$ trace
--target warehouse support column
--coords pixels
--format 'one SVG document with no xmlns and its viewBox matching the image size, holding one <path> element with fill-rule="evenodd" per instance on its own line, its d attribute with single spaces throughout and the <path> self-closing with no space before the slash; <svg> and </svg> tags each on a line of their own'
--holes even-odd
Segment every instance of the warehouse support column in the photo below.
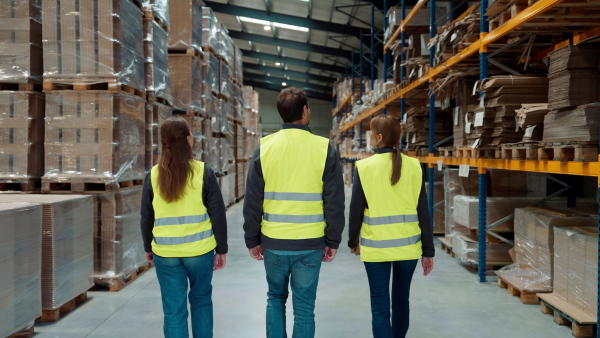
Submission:
<svg viewBox="0 0 600 338">
<path fill-rule="evenodd" d="M 478 273 L 480 282 L 486 282 L 486 248 L 487 208 L 487 177 L 485 168 L 479 167 L 479 217 L 478 221 L 479 229 L 478 244 L 479 252 Z M 485 14 L 488 6 L 487 0 L 480 0 L 480 39 L 483 39 L 488 32 L 489 28 Z M 480 48 L 480 81 L 488 77 L 488 66 L 487 45 L 482 45 Z M 480 94 L 480 99 L 483 99 L 481 92 Z"/>
<path fill-rule="evenodd" d="M 401 23 L 401 65 L 400 80 L 401 84 L 405 79 L 406 75 L 406 68 L 405 64 L 406 60 L 406 49 L 405 51 L 406 43 L 406 34 Z M 406 107 L 406 101 L 403 94 L 400 99 L 400 103 L 401 117 L 402 121 L 405 121 Z M 401 16 L 402 22 L 406 19 L 406 0 L 401 0 Z M 406 141 L 403 138 L 400 145 L 403 147 Z"/>
<path fill-rule="evenodd" d="M 359 93 L 360 97 L 359 98 L 359 104 L 363 103 L 362 99 L 363 93 L 363 60 L 364 62 L 363 55 L 363 34 L 361 31 L 360 36 L 360 41 L 359 62 L 360 82 Z"/>
<path fill-rule="evenodd" d="M 430 77 L 429 82 L 430 89 L 429 94 L 430 101 L 429 104 L 429 152 L 428 156 L 433 159 L 435 150 L 434 146 L 435 144 L 435 96 L 433 92 L 433 83 L 434 79 Z M 429 187 L 428 201 L 429 203 L 429 211 L 432 227 L 435 227 L 434 220 L 434 180 L 435 172 L 433 163 L 429 163 L 428 177 Z M 437 35 L 436 20 L 436 0 L 430 0 L 430 38 L 432 39 Z M 436 49 L 433 45 L 430 50 L 430 69 L 434 69 L 434 61 Z"/>
<path fill-rule="evenodd" d="M 371 10 L 371 37 L 370 55 L 371 63 L 370 68 L 371 82 L 371 90 L 374 90 L 374 81 L 377 77 L 375 74 L 375 61 L 376 63 L 375 54 L 375 34 L 374 17 L 375 9 L 374 5 L 372 5 Z"/>
<path fill-rule="evenodd" d="M 388 77 L 389 57 L 389 51 L 384 49 L 383 62 L 383 70 L 384 68 L 383 76 L 383 80 L 384 86 L 387 81 Z M 384 24 L 384 29 L 383 27 L 384 35 L 388 27 L 388 21 L 387 12 L 388 8 L 387 4 L 387 0 L 384 0 L 383 8 Z M 383 108 L 383 114 L 386 115 L 387 113 L 387 108 Z M 374 16 L 372 16 L 372 25 L 374 25 Z"/>
</svg>

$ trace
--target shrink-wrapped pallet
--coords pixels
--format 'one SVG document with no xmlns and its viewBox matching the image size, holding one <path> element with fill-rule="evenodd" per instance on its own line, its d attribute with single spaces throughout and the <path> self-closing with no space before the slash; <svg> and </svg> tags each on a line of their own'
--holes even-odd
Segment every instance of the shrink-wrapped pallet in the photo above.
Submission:
<svg viewBox="0 0 600 338">
<path fill-rule="evenodd" d="M 233 100 L 233 84 L 231 81 L 231 67 L 225 62 L 219 59 L 219 93 L 224 96 L 230 100 Z"/>
<path fill-rule="evenodd" d="M 242 163 L 236 163 L 236 176 L 235 180 L 236 180 L 235 194 L 236 200 L 241 198 L 245 196 L 245 187 L 246 177 L 244 169 L 246 164 Z"/>
<path fill-rule="evenodd" d="M 145 102 L 142 98 L 128 94 L 108 91 L 54 91 L 46 93 L 45 170 L 44 179 L 53 182 L 71 182 L 78 181 L 98 183 L 110 183 L 143 178 L 145 173 Z"/>
<path fill-rule="evenodd" d="M 221 77 L 220 66 L 221 62 L 211 53 L 205 53 L 203 59 L 202 74 L 202 78 L 204 86 L 204 90 L 203 94 L 205 97 L 210 96 L 215 96 L 221 93 L 222 86 L 221 81 Z"/>
<path fill-rule="evenodd" d="M 177 2 L 176 0 L 142 0 L 142 6 L 144 9 L 146 17 L 150 17 L 150 15 L 164 27 L 167 32 L 170 30 L 170 3 Z"/>
<path fill-rule="evenodd" d="M 167 47 L 168 34 L 156 21 L 146 18 L 144 20 L 144 42 L 145 82 L 146 90 L 153 100 L 157 97 L 168 101 L 172 101 L 170 79 L 168 45 Z"/>
<path fill-rule="evenodd" d="M 0 286 L 0 336 L 5 337 L 32 325 L 35 320 L 41 315 L 42 229 L 42 208 L 39 204 L 17 203 L 10 204 L 0 204 L 0 232 L 3 236 L 0 236 L 0 264 Z"/>
<path fill-rule="evenodd" d="M 43 158 L 44 128 L 44 109 L 45 101 L 42 93 L 5 91 L 0 93 L 0 180 L 7 182 L 12 180 L 24 183 L 31 180 L 40 178 L 43 174 L 44 163 Z"/>
<path fill-rule="evenodd" d="M 229 36 L 229 31 L 223 23 L 219 22 L 217 24 L 218 45 L 217 54 L 229 65 L 233 67 L 234 65 L 234 59 L 235 55 L 233 40 Z"/>
<path fill-rule="evenodd" d="M 213 53 L 217 53 L 219 46 L 219 39 L 218 32 L 217 19 L 214 14 L 211 8 L 207 7 L 202 7 L 202 46 L 204 50 L 210 51 Z"/>
<path fill-rule="evenodd" d="M 145 91 L 142 11 L 131 0 L 94 0 L 74 2 L 72 1 L 44 0 L 42 10 L 43 16 L 44 80 L 55 83 L 74 84 L 83 83 L 87 84 L 106 83 L 110 86 L 124 84 L 141 91 Z"/>
<path fill-rule="evenodd" d="M 202 46 L 202 36 L 203 32 L 202 28 L 202 6 L 205 4 L 199 0 L 170 0 L 170 17 L 171 25 L 169 35 L 169 51 L 183 51 L 191 49 L 201 50 Z"/>
<path fill-rule="evenodd" d="M 202 64 L 200 58 L 194 55 L 180 54 L 169 54 L 169 69 L 171 77 L 171 94 L 173 98 L 175 109 L 191 112 L 195 112 L 199 110 L 203 107 L 202 98 L 203 79 L 201 71 Z"/>
<path fill-rule="evenodd" d="M 41 281 L 43 310 L 55 310 L 89 289 L 94 285 L 92 279 L 94 260 L 94 204 L 92 196 L 78 195 L 40 195 L 28 194 L 14 195 L 0 195 L 0 203 L 33 203 L 41 205 L 42 211 L 42 272 Z"/>
<path fill-rule="evenodd" d="M 244 159 L 245 157 L 246 130 L 240 125 L 235 123 L 234 127 L 235 131 L 234 142 L 234 155 L 235 159 Z"/>
<path fill-rule="evenodd" d="M 26 83 L 32 80 L 37 82 L 41 81 L 43 64 L 42 55 L 42 27 L 41 0 L 14 0 L 0 2 L 0 82 L 13 83 Z"/>
<path fill-rule="evenodd" d="M 160 135 L 160 127 L 166 119 L 172 116 L 173 108 L 159 103 L 146 103 L 146 145 L 145 164 L 146 170 L 150 170 L 153 165 L 157 164 L 162 151 L 162 147 Z"/>
<path fill-rule="evenodd" d="M 479 245 L 477 239 L 461 234 L 460 234 L 453 237 L 452 244 L 452 250 L 459 259 L 465 263 L 471 265 L 478 265 L 479 253 Z M 504 243 L 486 243 L 486 265 L 503 265 L 510 264 L 511 260 L 509 252 L 511 245 Z"/>
</svg>

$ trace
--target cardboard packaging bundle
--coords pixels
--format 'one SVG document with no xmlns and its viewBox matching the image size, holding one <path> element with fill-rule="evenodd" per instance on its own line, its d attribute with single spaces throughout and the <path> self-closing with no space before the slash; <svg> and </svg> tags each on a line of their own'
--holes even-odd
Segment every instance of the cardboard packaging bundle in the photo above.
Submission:
<svg viewBox="0 0 600 338">
<path fill-rule="evenodd" d="M 27 83 L 31 80 L 37 82 L 41 81 L 43 67 L 42 50 L 42 27 L 41 0 L 16 0 L 14 1 L 4 1 L 0 2 L 0 82 L 13 83 Z"/>
<path fill-rule="evenodd" d="M 444 204 L 440 204 L 439 206 L 435 207 L 433 223 L 434 227 L 434 234 L 445 234 L 445 221 Z M 434 204 L 444 201 L 444 181 L 435 181 L 434 184 Z M 426 190 L 428 193 L 429 189 L 429 182 L 425 182 Z"/>
<path fill-rule="evenodd" d="M 202 7 L 202 21 L 201 25 L 202 29 L 202 48 L 216 54 L 219 49 L 219 38 L 218 33 L 217 20 L 211 8 L 207 7 Z"/>
<path fill-rule="evenodd" d="M 234 154 L 235 159 L 243 159 L 246 157 L 245 154 L 245 150 L 246 134 L 245 129 L 240 125 L 235 123 L 234 127 L 235 131 L 234 148 L 235 149 Z"/>
<path fill-rule="evenodd" d="M 92 0 L 78 2 L 78 9 L 75 2 L 66 2 L 58 0 L 45 0 L 42 8 L 44 63 L 44 80 L 56 83 L 85 83 L 90 84 L 107 82 L 111 85 L 123 84 L 145 92 L 142 12 L 131 0 L 116 0 L 110 1 Z"/>
<path fill-rule="evenodd" d="M 231 173 L 221 177 L 218 179 L 220 184 L 222 195 L 226 206 L 233 204 L 236 200 L 235 192 L 236 184 L 236 177 L 235 173 Z"/>
<path fill-rule="evenodd" d="M 194 55 L 180 54 L 169 54 L 169 70 L 171 77 L 170 89 L 175 109 L 190 112 L 197 112 L 203 107 L 202 92 L 203 85 L 202 66 L 201 59 Z"/>
<path fill-rule="evenodd" d="M 547 292 L 552 291 L 554 270 L 554 227 L 593 226 L 598 221 L 595 217 L 568 210 L 563 210 L 534 207 L 535 208 L 515 208 L 515 264 L 503 268 L 496 274 L 513 285 L 523 290 Z"/>
<path fill-rule="evenodd" d="M 0 283 L 1 287 L 0 292 L 0 336 L 5 337 L 32 325 L 35 320 L 41 315 L 42 231 L 42 208 L 39 204 L 17 203 L 10 204 L 0 204 L 0 234 L 0 257 L 4 258 L 0 262 Z"/>
<path fill-rule="evenodd" d="M 231 80 L 231 69 L 229 65 L 225 62 L 220 59 L 218 64 L 219 70 L 219 93 L 228 99 L 233 101 L 233 88 L 234 84 Z"/>
<path fill-rule="evenodd" d="M 234 63 L 233 72 L 234 76 L 233 76 L 238 85 L 238 89 L 243 83 L 243 54 L 241 50 L 237 45 L 233 45 L 234 49 Z"/>
<path fill-rule="evenodd" d="M 149 98 L 155 101 L 155 97 L 159 97 L 168 101 L 172 101 L 169 67 L 168 40 L 168 33 L 155 21 L 148 18 L 144 18 L 144 40 L 145 82 L 146 90 L 151 97 Z"/>
<path fill-rule="evenodd" d="M 224 24 L 220 22 L 217 22 L 217 31 L 218 43 L 217 54 L 229 65 L 233 66 L 234 60 L 234 45 L 232 40 L 229 36 L 229 32 Z"/>
<path fill-rule="evenodd" d="M 68 182 L 81 180 L 85 182 L 103 183 L 139 179 L 145 177 L 145 102 L 142 98 L 125 93 L 117 93 L 109 91 L 53 91 L 46 93 L 45 169 L 44 179 L 49 181 Z"/>
<path fill-rule="evenodd" d="M 479 11 L 474 11 L 461 20 L 449 23 L 438 27 L 437 31 L 437 35 L 426 44 L 428 50 L 432 46 L 436 46 L 434 62 L 434 66 L 438 66 L 479 39 L 480 25 L 480 15 Z"/>
<path fill-rule="evenodd" d="M 416 107 L 407 112 L 406 124 L 407 132 L 407 142 L 409 147 L 420 146 L 425 146 L 429 141 L 429 124 L 428 107 Z M 452 121 L 448 111 L 437 109 L 435 118 L 436 122 L 435 127 L 435 142 L 438 142 L 448 137 L 452 134 Z"/>
<path fill-rule="evenodd" d="M 42 310 L 56 310 L 72 299 L 85 292 L 93 286 L 92 278 L 94 261 L 94 205 L 92 196 L 78 195 L 55 195 L 15 194 L 13 195 L 0 195 L 0 204 L 9 203 L 32 203 L 41 205 L 42 215 L 42 266 L 41 270 Z"/>
<path fill-rule="evenodd" d="M 517 109 L 517 123 L 519 127 L 525 131 L 523 139 L 523 142 L 533 142 L 542 140 L 544 128 L 544 118 L 549 111 L 547 103 L 542 103 L 540 104 L 521 104 L 521 108 Z"/>
<path fill-rule="evenodd" d="M 142 192 L 142 186 L 121 189 L 117 192 L 94 195 L 97 211 L 95 215 L 94 246 L 96 254 L 94 261 L 94 277 L 96 284 L 104 284 L 109 285 L 126 279 L 135 269 L 147 265 L 142 241 L 140 237 L 140 212 Z"/>
<path fill-rule="evenodd" d="M 391 6 L 386 15 L 388 22 L 388 29 L 384 33 L 384 39 L 387 41 L 398 27 L 401 24 L 402 18 L 401 6 Z M 416 14 L 407 26 L 412 29 L 419 28 L 425 28 L 429 27 L 429 10 L 426 8 L 421 8 Z M 444 8 L 436 9 L 436 14 L 438 18 L 445 16 L 446 12 Z M 405 9 L 407 15 L 412 9 L 412 7 L 408 6 Z"/>
<path fill-rule="evenodd" d="M 200 0 L 169 0 L 169 15 L 171 24 L 170 29 L 168 46 L 170 51 L 185 51 L 189 49 L 202 50 L 203 19 L 202 6 L 205 4 Z"/>
<path fill-rule="evenodd" d="M 467 146 L 467 136 L 465 128 L 468 121 L 466 120 L 469 109 L 469 106 L 477 104 L 477 96 L 472 95 L 472 89 L 474 85 L 474 82 L 466 79 L 462 79 L 456 82 L 456 91 L 454 96 L 456 104 L 456 106 L 453 110 L 453 114 L 454 146 Z"/>
<path fill-rule="evenodd" d="M 244 197 L 245 193 L 245 188 L 246 174 L 244 170 L 245 163 L 236 163 L 236 174 L 235 194 L 236 200 L 241 198 Z"/>
<path fill-rule="evenodd" d="M 478 265 L 479 244 L 478 244 L 477 239 L 471 237 L 463 234 L 459 234 L 453 237 L 452 246 L 452 250 L 461 261 L 470 265 Z M 486 243 L 486 261 L 488 265 L 502 265 L 512 263 L 509 250 L 513 247 L 505 243 Z"/>
<path fill-rule="evenodd" d="M 44 161 L 43 163 L 44 121 L 45 98 L 42 93 L 24 92 L 2 91 L 0 95 L 0 138 L 0 180 L 21 180 L 38 179 L 43 175 Z"/>
<path fill-rule="evenodd" d="M 553 294 L 570 305 L 590 316 L 592 320 L 597 317 L 598 267 L 598 233 L 596 227 L 555 228 L 554 227 L 554 283 Z"/>
<path fill-rule="evenodd" d="M 172 116 L 173 108 L 157 102 L 155 103 L 146 103 L 146 141 L 145 166 L 147 171 L 151 169 L 153 165 L 157 164 L 161 153 L 162 147 L 160 136 L 159 128 L 166 119 Z"/>
<path fill-rule="evenodd" d="M 571 45 L 563 47 L 552 52 L 549 55 L 550 64 L 548 77 L 549 81 L 548 101 L 550 109 L 559 109 L 574 106 L 578 106 L 600 101 L 600 93 L 598 86 L 600 59 L 600 44 L 582 44 L 578 45 Z"/>
<path fill-rule="evenodd" d="M 171 0 L 142 0 L 142 6 L 148 17 L 148 12 L 150 12 L 154 18 L 154 20 L 158 20 L 168 33 L 170 30 L 171 21 L 170 18 L 170 3 L 177 2 L 179 1 Z"/>
<path fill-rule="evenodd" d="M 589 142 L 598 143 L 598 117 L 600 114 L 600 103 L 593 103 L 566 110 L 555 110 L 551 111 L 545 116 L 544 121 L 543 143 Z"/>
<path fill-rule="evenodd" d="M 216 96 L 221 92 L 222 86 L 221 81 L 220 64 L 221 62 L 211 53 L 205 53 L 204 55 L 202 69 L 202 77 L 204 85 L 204 90 L 203 94 L 205 97 L 210 96 Z"/>
</svg>

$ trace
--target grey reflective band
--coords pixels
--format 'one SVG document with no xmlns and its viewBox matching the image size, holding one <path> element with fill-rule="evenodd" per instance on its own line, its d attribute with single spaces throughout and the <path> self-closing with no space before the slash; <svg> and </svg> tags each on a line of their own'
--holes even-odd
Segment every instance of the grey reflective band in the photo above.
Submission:
<svg viewBox="0 0 600 338">
<path fill-rule="evenodd" d="M 322 193 L 293 193 L 271 192 L 264 192 L 264 199 L 267 200 L 290 201 L 322 201 Z"/>
<path fill-rule="evenodd" d="M 406 238 L 387 240 L 372 240 L 366 239 L 361 237 L 360 244 L 363 246 L 377 248 L 390 248 L 401 247 L 415 244 L 421 241 L 421 234 Z"/>
<path fill-rule="evenodd" d="M 206 221 L 209 219 L 209 215 L 206 213 L 202 215 L 183 216 L 177 217 L 168 217 L 157 219 L 155 221 L 155 226 L 159 226 L 176 225 L 188 224 L 201 223 Z"/>
<path fill-rule="evenodd" d="M 323 214 L 313 215 L 282 215 L 263 213 L 263 219 L 270 222 L 287 223 L 317 223 L 326 221 Z"/>
<path fill-rule="evenodd" d="M 373 217 L 371 218 L 365 215 L 363 218 L 363 223 L 370 225 L 375 225 L 394 224 L 401 223 L 418 222 L 418 214 L 412 215 L 399 215 L 393 216 Z"/>
<path fill-rule="evenodd" d="M 154 240 L 157 245 L 177 245 L 191 243 L 203 240 L 209 238 L 213 235 L 213 231 L 214 230 L 211 229 L 198 233 L 181 237 L 155 237 Z"/>
</svg>

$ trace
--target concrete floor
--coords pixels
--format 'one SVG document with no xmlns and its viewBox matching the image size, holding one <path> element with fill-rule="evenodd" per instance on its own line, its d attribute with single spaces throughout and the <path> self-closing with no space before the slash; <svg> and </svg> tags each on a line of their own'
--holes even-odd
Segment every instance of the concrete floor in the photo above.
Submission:
<svg viewBox="0 0 600 338">
<path fill-rule="evenodd" d="M 411 322 L 408 337 L 489 337 L 534 338 L 571 337 L 570 329 L 553 323 L 552 316 L 541 314 L 539 305 L 522 305 L 518 298 L 509 296 L 505 290 L 497 287 L 495 278 L 489 278 L 489 283 L 483 284 L 477 283 L 477 275 L 438 249 L 435 260 L 435 268 L 430 276 L 424 277 L 418 265 L 411 292 Z M 89 301 L 56 323 L 36 324 L 36 337 L 162 337 L 162 310 L 159 287 L 154 268 L 150 270 L 120 292 L 89 292 Z M 213 281 L 214 323 L 214 337 L 219 338 L 252 338 L 265 336 L 266 283 L 263 264 L 250 258 L 243 242 L 242 217 L 242 203 L 233 206 L 228 212 L 230 249 L 226 268 L 215 273 Z M 345 247 L 348 234 L 344 233 L 343 245 L 334 262 L 323 264 L 317 298 L 316 315 L 317 337 L 340 338 L 350 337 L 361 338 L 371 337 L 369 296 L 367 279 L 363 264 Z M 290 336 L 293 323 L 290 298 L 288 309 L 288 332 Z M 350 198 L 347 190 L 347 206 Z"/>
</svg>

